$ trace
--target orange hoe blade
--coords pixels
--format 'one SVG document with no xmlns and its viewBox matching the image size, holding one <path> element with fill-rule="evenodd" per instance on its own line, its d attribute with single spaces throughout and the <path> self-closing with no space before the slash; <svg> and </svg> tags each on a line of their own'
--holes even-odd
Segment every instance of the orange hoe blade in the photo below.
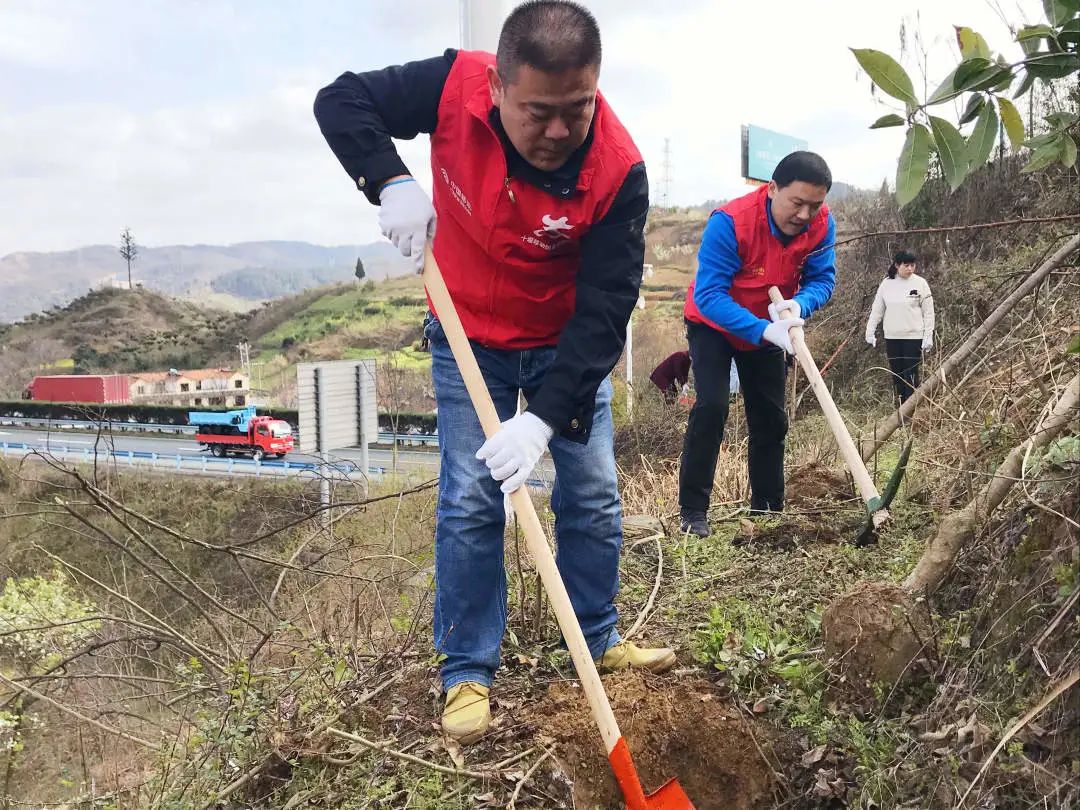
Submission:
<svg viewBox="0 0 1080 810">
<path fill-rule="evenodd" d="M 549 545 L 527 489 L 522 487 L 511 494 L 511 502 L 556 618 L 603 740 L 614 774 L 623 794 L 628 810 L 695 810 L 693 805 L 677 781 L 669 781 L 652 794 L 645 795 L 628 749 L 620 731 Z M 485 435 L 490 438 L 500 429 L 501 423 L 472 350 L 429 244 L 423 274 L 425 285 L 477 414 Z"/>
<path fill-rule="evenodd" d="M 694 810 L 693 804 L 677 780 L 671 779 L 650 795 L 644 792 L 627 746 L 625 741 L 621 736 L 609 754 L 609 761 L 625 800 L 627 810 Z"/>
</svg>

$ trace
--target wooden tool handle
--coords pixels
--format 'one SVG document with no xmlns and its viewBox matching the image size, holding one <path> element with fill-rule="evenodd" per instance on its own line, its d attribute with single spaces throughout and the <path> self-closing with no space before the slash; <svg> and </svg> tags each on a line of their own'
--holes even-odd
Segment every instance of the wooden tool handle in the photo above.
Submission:
<svg viewBox="0 0 1080 810">
<path fill-rule="evenodd" d="M 880 495 L 854 443 L 808 348 L 805 341 L 803 327 L 792 327 L 789 332 L 795 353 L 813 389 L 843 457 L 868 508 L 875 516 L 875 526 L 888 516 L 883 510 L 879 509 Z M 769 288 L 769 297 L 773 303 L 778 305 L 786 299 L 775 285 Z M 790 309 L 781 310 L 781 316 L 794 316 Z"/>
<path fill-rule="evenodd" d="M 522 486 L 510 495 L 513 508 L 523 529 L 526 542 L 540 576 L 605 744 L 605 751 L 609 754 L 622 736 L 554 558 L 526 487 Z M 490 438 L 500 429 L 501 423 L 437 263 L 428 244 L 423 276 L 426 287 L 486 436 Z"/>
</svg>

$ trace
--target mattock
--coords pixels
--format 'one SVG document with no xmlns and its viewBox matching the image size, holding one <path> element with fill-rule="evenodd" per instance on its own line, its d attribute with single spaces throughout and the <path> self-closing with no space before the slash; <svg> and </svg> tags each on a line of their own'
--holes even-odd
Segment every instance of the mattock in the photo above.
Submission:
<svg viewBox="0 0 1080 810">
<path fill-rule="evenodd" d="M 806 344 L 803 327 L 796 326 L 788 330 L 795 354 L 809 381 L 867 510 L 868 517 L 855 540 L 857 546 L 867 545 L 876 541 L 876 533 L 890 518 L 888 508 L 895 496 L 907 465 L 911 447 L 910 439 L 901 452 L 900 458 L 883 493 L 879 493 L 841 416 Z M 768 290 L 771 301 L 778 306 L 785 300 L 778 288 L 773 286 Z M 795 317 L 795 313 L 788 309 L 779 310 L 780 317 Z"/>
<path fill-rule="evenodd" d="M 625 740 L 620 730 L 544 532 L 526 487 L 522 486 L 510 494 L 512 505 L 523 531 L 525 541 L 558 622 L 582 687 L 598 727 L 616 780 L 622 792 L 627 810 L 694 810 L 694 806 L 677 780 L 671 778 L 651 794 L 645 792 Z M 427 247 L 423 274 L 424 282 L 486 437 L 494 436 L 501 426 L 497 412 L 429 243 Z"/>
</svg>

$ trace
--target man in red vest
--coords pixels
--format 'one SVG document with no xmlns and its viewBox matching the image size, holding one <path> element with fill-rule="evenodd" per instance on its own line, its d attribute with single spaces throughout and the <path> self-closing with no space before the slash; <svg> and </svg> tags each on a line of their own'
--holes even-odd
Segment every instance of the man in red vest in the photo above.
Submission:
<svg viewBox="0 0 1080 810">
<path fill-rule="evenodd" d="M 500 646 L 507 620 L 503 495 L 524 485 L 543 452 L 549 449 L 557 472 L 551 502 L 555 513 L 558 566 L 594 657 L 607 670 L 638 666 L 661 672 L 676 662 L 672 649 L 642 649 L 618 637 L 615 606 L 622 527 L 613 450 L 610 372 L 619 359 L 642 276 L 648 188 L 644 165 L 634 142 L 596 88 L 602 54 L 598 26 L 589 11 L 568 0 L 530 0 L 513 11 L 502 28 L 497 54 L 448 50 L 439 57 L 360 74 L 346 73 L 319 93 L 314 110 L 324 136 L 354 183 L 379 209 L 382 232 L 421 269 L 425 241 L 434 234 L 433 249 L 504 426 L 486 442 L 435 312 L 426 321 L 439 417 L 440 485 L 436 518 L 434 644 L 443 658 L 441 674 L 447 697 L 442 722 L 446 734 L 468 743 L 483 735 L 490 721 L 488 690 L 500 661 Z M 411 137 L 430 132 L 434 205 L 399 158 L 391 139 Z M 519 392 L 528 400 L 527 410 L 515 416 Z"/>
<path fill-rule="evenodd" d="M 715 210 L 703 233 L 695 282 L 688 291 L 684 309 L 697 397 L 689 418 L 680 468 L 681 529 L 703 537 L 711 534 L 706 515 L 728 410 L 729 368 L 734 357 L 744 398 L 749 434 L 748 456 L 752 514 L 782 510 L 784 491 L 783 460 L 787 421 L 785 409 L 785 353 L 794 354 L 788 331 L 830 300 L 835 282 L 835 223 L 824 202 L 832 183 L 830 169 L 818 154 L 803 151 L 790 154 L 778 163 L 770 183 Z M 768 289 L 775 284 L 786 298 L 779 307 L 770 303 Z M 778 311 L 794 309 L 795 317 L 780 318 Z"/>
</svg>

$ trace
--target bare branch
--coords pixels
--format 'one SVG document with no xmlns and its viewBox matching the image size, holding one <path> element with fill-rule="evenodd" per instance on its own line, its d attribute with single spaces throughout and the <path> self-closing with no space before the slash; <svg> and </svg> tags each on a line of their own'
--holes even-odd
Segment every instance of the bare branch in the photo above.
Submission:
<svg viewBox="0 0 1080 810">
<path fill-rule="evenodd" d="M 0 672 L 0 682 L 4 683 L 22 693 L 47 703 L 61 711 L 110 734 L 129 740 L 156 752 L 160 751 L 159 747 L 152 743 L 101 723 L 78 712 L 43 694 L 9 679 Z"/>
</svg>

